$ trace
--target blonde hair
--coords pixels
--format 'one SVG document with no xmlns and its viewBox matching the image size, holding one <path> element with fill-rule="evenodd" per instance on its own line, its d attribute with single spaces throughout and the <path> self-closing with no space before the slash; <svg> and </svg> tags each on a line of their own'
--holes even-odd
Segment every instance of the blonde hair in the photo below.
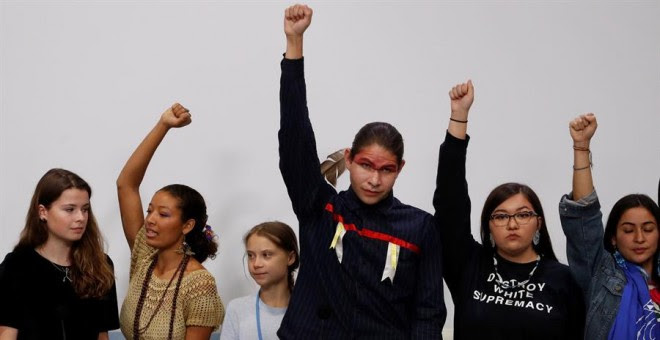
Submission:
<svg viewBox="0 0 660 340">
<path fill-rule="evenodd" d="M 287 275 L 289 290 L 293 291 L 294 282 L 293 273 L 299 266 L 300 261 L 297 238 L 291 227 L 284 223 L 277 221 L 271 221 L 259 224 L 253 227 L 244 237 L 244 243 L 247 247 L 247 242 L 250 237 L 256 234 L 267 238 L 277 246 L 287 252 L 294 252 L 295 258 L 294 263 L 288 266 L 288 277 Z"/>
</svg>

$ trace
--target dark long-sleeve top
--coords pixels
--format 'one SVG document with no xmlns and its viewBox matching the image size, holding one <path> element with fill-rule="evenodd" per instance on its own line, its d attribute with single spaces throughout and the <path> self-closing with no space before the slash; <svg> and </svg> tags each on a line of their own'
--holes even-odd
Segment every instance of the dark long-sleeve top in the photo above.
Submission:
<svg viewBox="0 0 660 340">
<path fill-rule="evenodd" d="M 473 239 L 470 228 L 470 214 L 471 206 L 465 174 L 466 151 L 469 139 L 460 140 L 447 133 L 444 142 L 440 148 L 437 179 L 433 202 L 443 244 L 444 277 L 452 296 L 455 307 L 454 339 L 582 339 L 583 333 L 585 310 L 581 291 L 568 267 L 551 259 L 541 258 L 538 267 L 528 282 L 517 288 L 507 288 L 497 283 L 493 257 L 497 257 L 499 273 L 504 281 L 515 286 L 528 278 L 536 263 L 514 263 L 488 251 Z"/>
<path fill-rule="evenodd" d="M 325 181 L 320 172 L 314 134 L 308 114 L 303 60 L 284 59 L 281 64 L 282 71 L 280 96 L 281 110 L 281 123 L 279 133 L 280 169 L 299 224 L 301 266 L 288 308 L 277 335 L 284 339 L 349 339 L 353 338 L 422 339 L 440 339 L 446 313 L 443 297 L 442 266 L 439 238 L 432 215 L 402 203 L 391 194 L 380 202 L 372 206 L 362 203 L 351 189 L 338 193 Z M 382 279 L 391 243 L 400 249 L 394 279 Z M 346 230 L 341 240 L 343 253 L 341 263 L 335 249 L 330 248 L 339 224 Z"/>
<path fill-rule="evenodd" d="M 70 281 L 66 280 L 64 270 L 43 257 L 32 248 L 22 247 L 6 255 L 5 259 L 0 265 L 0 326 L 7 326 L 18 330 L 18 340 L 27 339 L 97 339 L 100 333 L 119 328 L 118 310 L 115 285 L 101 298 L 81 298 L 76 294 Z M 111 265 L 112 261 L 106 257 Z"/>
</svg>

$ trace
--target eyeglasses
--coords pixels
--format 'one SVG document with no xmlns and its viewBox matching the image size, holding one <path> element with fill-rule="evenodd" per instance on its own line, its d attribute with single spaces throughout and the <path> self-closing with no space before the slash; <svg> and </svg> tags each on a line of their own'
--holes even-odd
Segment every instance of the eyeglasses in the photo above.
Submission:
<svg viewBox="0 0 660 340">
<path fill-rule="evenodd" d="M 532 211 L 521 211 L 523 212 L 518 212 L 514 214 L 498 213 L 494 214 L 490 216 L 490 220 L 493 221 L 494 226 L 502 227 L 507 226 L 509 222 L 511 217 L 514 217 L 516 223 L 520 226 L 527 224 L 535 217 L 539 215 Z"/>
</svg>

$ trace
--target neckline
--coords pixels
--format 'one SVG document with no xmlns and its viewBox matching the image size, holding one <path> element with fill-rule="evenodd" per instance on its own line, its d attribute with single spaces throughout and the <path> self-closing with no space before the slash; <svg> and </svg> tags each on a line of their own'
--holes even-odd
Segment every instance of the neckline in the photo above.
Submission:
<svg viewBox="0 0 660 340">
<path fill-rule="evenodd" d="M 533 265 L 533 266 L 527 277 L 523 282 L 517 279 L 504 279 L 498 270 L 498 259 L 495 253 L 492 258 L 493 260 L 493 266 L 495 277 L 495 282 L 503 289 L 517 289 L 525 286 L 531 281 L 539 267 L 542 259 L 541 255 L 537 255 L 537 257 L 535 261 L 528 263 L 518 263 L 512 262 L 501 258 L 499 259 L 504 260 L 507 262 L 505 264 L 509 266 L 518 267 L 514 269 L 522 270 L 526 270 Z M 516 284 L 512 284 L 515 280 Z"/>
<path fill-rule="evenodd" d="M 36 248 L 32 248 L 33 252 L 40 258 L 50 263 L 58 268 L 63 270 L 66 269 L 70 269 L 71 267 L 71 265 L 66 266 L 52 261 L 45 256 Z"/>
<path fill-rule="evenodd" d="M 369 210 L 374 210 L 382 212 L 386 212 L 394 205 L 395 199 L 393 193 L 393 189 L 380 201 L 374 204 L 367 204 L 361 201 L 350 185 L 349 187 L 345 192 L 348 198 L 347 203 L 348 208 L 352 210 L 360 209 Z"/>
<path fill-rule="evenodd" d="M 65 281 L 69 281 L 69 283 L 72 283 L 72 280 L 70 276 L 70 270 L 72 266 L 71 265 L 67 266 L 64 266 L 51 261 L 43 255 L 35 248 L 32 248 L 33 252 L 37 255 L 37 258 L 41 258 L 45 265 L 49 264 L 61 275 L 63 275 L 62 282 L 65 283 L 67 282 Z"/>
<path fill-rule="evenodd" d="M 289 306 L 281 307 L 274 307 L 270 306 L 263 301 L 263 299 L 259 296 L 260 307 L 261 306 L 262 306 L 266 309 L 279 312 L 281 311 L 285 311 L 288 307 Z M 257 297 L 259 295 L 258 291 L 257 293 Z M 253 300 L 253 295 L 252 298 Z"/>
<path fill-rule="evenodd" d="M 195 276 L 199 273 L 201 274 L 202 272 L 206 272 L 208 271 L 204 268 L 200 268 L 186 273 L 185 271 L 182 279 L 182 283 L 184 282 L 183 281 L 187 280 L 188 277 Z M 151 281 L 155 281 L 162 282 L 166 283 L 169 282 L 170 278 L 160 278 L 154 274 L 152 274 Z"/>
<path fill-rule="evenodd" d="M 534 266 L 537 261 L 538 258 L 544 259 L 543 258 L 539 253 L 532 261 L 526 262 L 515 262 L 507 259 L 503 257 L 498 253 L 495 251 L 493 255 L 497 260 L 500 264 L 503 263 L 506 265 L 515 267 L 519 267 Z"/>
</svg>

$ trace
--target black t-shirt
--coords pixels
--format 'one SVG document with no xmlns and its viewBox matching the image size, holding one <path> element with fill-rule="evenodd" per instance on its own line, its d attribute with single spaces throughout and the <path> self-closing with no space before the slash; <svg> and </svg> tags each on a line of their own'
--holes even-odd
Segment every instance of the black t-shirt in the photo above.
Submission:
<svg viewBox="0 0 660 340">
<path fill-rule="evenodd" d="M 519 283 L 528 279 L 536 261 L 521 264 L 510 262 L 498 257 L 497 272 L 502 276 L 502 283 L 498 283 L 491 251 L 475 241 L 471 233 L 471 205 L 465 173 L 465 167 L 468 139 L 460 140 L 447 133 L 445 140 L 440 149 L 436 185 L 433 202 L 443 244 L 443 275 L 452 296 L 455 307 L 454 328 L 454 340 L 467 339 L 583 339 L 585 310 L 582 292 L 567 266 L 548 258 L 541 258 L 537 269 L 526 284 L 516 287 Z"/>
<path fill-rule="evenodd" d="M 452 294 L 455 305 L 455 339 L 582 339 L 584 319 L 584 309 L 582 295 L 567 266 L 552 260 L 541 259 L 537 268 L 530 279 L 530 272 L 534 269 L 536 261 L 522 264 L 510 262 L 496 255 L 498 263 L 496 273 L 491 256 L 480 250 L 473 262 L 464 263 L 465 267 L 472 269 L 464 272 Z M 529 282 L 521 283 L 529 278 Z"/>
<path fill-rule="evenodd" d="M 67 339 L 97 339 L 99 333 L 118 328 L 119 326 L 116 291 L 115 285 L 103 298 L 81 299 L 76 295 L 70 282 L 64 279 L 64 272 L 32 249 L 20 249 L 8 254 L 0 266 L 0 325 L 7 326 L 18 329 L 18 339 Z"/>
</svg>

